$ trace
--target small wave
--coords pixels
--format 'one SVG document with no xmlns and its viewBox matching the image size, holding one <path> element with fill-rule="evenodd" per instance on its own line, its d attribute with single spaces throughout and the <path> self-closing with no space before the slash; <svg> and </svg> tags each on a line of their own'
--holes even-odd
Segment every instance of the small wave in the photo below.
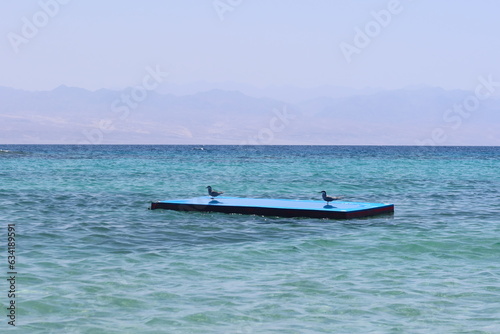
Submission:
<svg viewBox="0 0 500 334">
<path fill-rule="evenodd" d="M 24 152 L 18 151 L 13 151 L 4 149 L 0 149 L 0 154 L 24 154 Z"/>
</svg>

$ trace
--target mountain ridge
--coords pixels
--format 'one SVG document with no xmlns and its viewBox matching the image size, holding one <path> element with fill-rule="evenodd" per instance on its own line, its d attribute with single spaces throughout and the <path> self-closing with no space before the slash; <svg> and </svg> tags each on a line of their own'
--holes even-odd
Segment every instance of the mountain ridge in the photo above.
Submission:
<svg viewBox="0 0 500 334">
<path fill-rule="evenodd" d="M 0 142 L 13 143 L 114 144 L 118 143 L 133 144 L 165 143 L 182 144 L 370 144 L 378 145 L 391 144 L 413 145 L 421 142 L 432 143 L 432 134 L 435 129 L 445 129 L 447 139 L 434 143 L 440 145 L 479 145 L 491 143 L 499 146 L 500 102 L 497 96 L 482 101 L 477 109 L 467 114 L 454 113 L 453 107 L 462 103 L 475 93 L 461 90 L 448 91 L 437 87 L 414 87 L 395 90 L 379 90 L 366 94 L 337 97 L 320 95 L 294 104 L 267 96 L 254 97 L 237 90 L 227 90 L 216 88 L 185 95 L 178 95 L 156 91 L 147 91 L 141 96 L 133 87 L 120 90 L 101 89 L 93 91 L 81 88 L 62 85 L 48 91 L 28 91 L 0 86 Z"/>
</svg>

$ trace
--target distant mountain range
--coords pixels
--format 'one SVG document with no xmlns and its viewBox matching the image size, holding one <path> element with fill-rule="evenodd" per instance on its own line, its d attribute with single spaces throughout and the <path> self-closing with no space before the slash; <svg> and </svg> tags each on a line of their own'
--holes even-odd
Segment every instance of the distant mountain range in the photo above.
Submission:
<svg viewBox="0 0 500 334">
<path fill-rule="evenodd" d="M 400 145 L 500 145 L 500 98 L 491 97 L 475 105 L 467 104 L 474 100 L 474 92 L 456 90 L 452 91 L 423 86 L 391 91 L 375 89 L 357 90 L 334 87 L 323 87 L 315 90 L 289 87 L 275 87 L 264 90 L 241 85 L 238 90 L 230 90 L 222 85 L 197 84 L 181 86 L 163 85 L 155 91 L 133 88 L 118 91 L 103 89 L 95 91 L 63 86 L 50 91 L 29 91 L 0 87 L 0 143 L 39 144 L 55 143 L 64 144 L 251 144 Z"/>
</svg>

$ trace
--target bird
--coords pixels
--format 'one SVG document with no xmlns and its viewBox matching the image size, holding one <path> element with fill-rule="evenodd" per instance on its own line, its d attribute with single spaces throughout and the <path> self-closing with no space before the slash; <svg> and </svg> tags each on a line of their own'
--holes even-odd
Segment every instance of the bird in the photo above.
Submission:
<svg viewBox="0 0 500 334">
<path fill-rule="evenodd" d="M 329 205 L 329 202 L 340 199 L 340 197 L 335 197 L 327 196 L 326 191 L 322 190 L 324 191 L 321 191 L 323 200 L 327 202 L 327 205 Z"/>
<path fill-rule="evenodd" d="M 211 197 L 211 199 L 215 199 L 213 198 L 216 197 L 224 193 L 222 192 L 213 191 L 211 186 L 207 186 L 206 188 L 208 189 L 208 193 Z"/>
</svg>

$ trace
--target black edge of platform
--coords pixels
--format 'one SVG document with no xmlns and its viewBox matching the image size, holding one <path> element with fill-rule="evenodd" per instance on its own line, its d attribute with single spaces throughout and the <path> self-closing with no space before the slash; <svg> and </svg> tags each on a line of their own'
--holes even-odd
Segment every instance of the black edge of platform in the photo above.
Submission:
<svg viewBox="0 0 500 334">
<path fill-rule="evenodd" d="M 162 202 L 151 202 L 151 210 L 160 209 L 165 209 L 179 211 L 215 212 L 226 213 L 231 213 L 266 216 L 274 216 L 290 218 L 297 218 L 301 217 L 310 218 L 348 219 L 365 217 L 377 215 L 393 213 L 394 211 L 394 205 L 392 204 L 376 208 L 372 208 L 346 212 L 338 211 L 325 211 L 298 209 L 276 208 L 232 206 L 220 206 L 200 204 L 185 204 Z"/>
<path fill-rule="evenodd" d="M 354 218 L 360 218 L 378 215 L 389 214 L 393 214 L 394 212 L 394 206 L 393 204 L 390 204 L 375 208 L 346 212 L 348 217 L 345 217 L 349 219 Z"/>
</svg>

